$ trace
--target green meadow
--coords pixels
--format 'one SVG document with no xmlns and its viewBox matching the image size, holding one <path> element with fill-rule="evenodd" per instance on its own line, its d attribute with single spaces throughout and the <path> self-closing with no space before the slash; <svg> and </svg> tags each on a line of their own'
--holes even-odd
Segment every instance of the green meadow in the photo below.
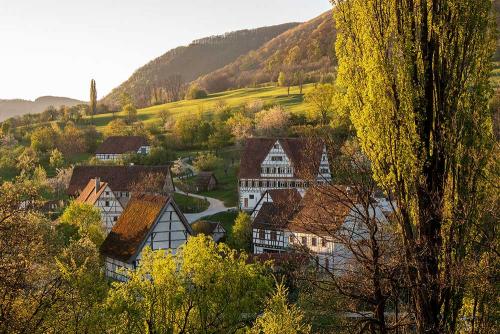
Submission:
<svg viewBox="0 0 500 334">
<path fill-rule="evenodd" d="M 236 107 L 255 100 L 262 100 L 265 105 L 273 105 L 277 104 L 285 106 L 291 113 L 301 114 L 307 112 L 309 105 L 304 102 L 303 98 L 304 94 L 312 90 L 314 86 L 313 84 L 303 85 L 303 95 L 299 94 L 299 88 L 295 86 L 290 89 L 290 95 L 287 95 L 287 87 L 274 87 L 246 88 L 211 94 L 207 98 L 194 100 L 185 100 L 139 109 L 137 115 L 139 120 L 146 123 L 153 122 L 160 119 L 158 114 L 162 110 L 169 110 L 174 119 L 176 116 L 196 113 L 200 111 L 207 112 L 212 112 L 215 106 L 222 101 L 231 107 Z M 107 113 L 94 116 L 94 123 L 99 131 L 103 131 L 104 127 L 115 117 L 120 116 L 125 116 L 120 112 L 115 113 Z"/>
</svg>

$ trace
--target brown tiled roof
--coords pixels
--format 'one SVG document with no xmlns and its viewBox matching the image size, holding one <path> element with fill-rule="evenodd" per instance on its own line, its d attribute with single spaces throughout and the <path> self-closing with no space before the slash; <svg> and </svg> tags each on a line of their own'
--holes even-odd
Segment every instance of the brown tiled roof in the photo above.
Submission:
<svg viewBox="0 0 500 334">
<path fill-rule="evenodd" d="M 267 192 L 275 203 L 287 203 L 298 204 L 302 199 L 302 197 L 297 189 L 293 188 L 289 189 L 273 189 L 267 190 Z"/>
<path fill-rule="evenodd" d="M 166 180 L 171 177 L 169 166 L 140 166 L 136 165 L 134 166 L 76 166 L 73 171 L 69 186 L 67 192 L 70 195 L 76 195 L 86 187 L 90 179 L 97 177 L 99 177 L 107 182 L 113 191 L 130 191 L 133 184 L 140 181 L 145 176 L 150 173 L 162 175 Z"/>
<path fill-rule="evenodd" d="M 349 193 L 344 186 L 321 185 L 311 188 L 307 191 L 301 203 L 300 208 L 289 222 L 287 226 L 288 230 L 301 233 L 309 233 L 321 236 L 322 235 L 326 236 L 331 235 L 342 225 L 350 212 L 352 207 L 357 204 L 356 200 L 349 197 Z"/>
<path fill-rule="evenodd" d="M 99 186 L 99 188 L 96 192 L 96 179 L 94 178 L 90 180 L 89 181 L 87 185 L 80 194 L 75 200 L 77 202 L 81 203 L 85 203 L 93 205 L 98 199 L 104 190 L 106 188 L 107 184 L 106 182 L 100 181 Z"/>
<path fill-rule="evenodd" d="M 140 147 L 149 145 L 147 140 L 145 137 L 137 136 L 111 136 L 104 140 L 104 142 L 96 149 L 96 154 L 121 154 L 129 152 L 137 152 Z"/>
<path fill-rule="evenodd" d="M 137 252 L 165 206 L 169 203 L 170 197 L 159 195 L 143 194 L 133 195 L 124 211 L 101 246 L 100 250 L 102 254 L 121 261 L 128 262 Z"/>
<path fill-rule="evenodd" d="M 317 175 L 319 170 L 319 165 L 324 145 L 321 141 L 312 139 L 302 138 L 249 138 L 246 141 L 240 165 L 239 178 L 259 178 L 261 173 L 261 163 L 262 163 L 276 141 L 278 141 L 291 161 L 295 168 L 295 177 L 304 178 Z"/>
<path fill-rule="evenodd" d="M 270 229 L 281 229 L 286 227 L 289 221 L 293 216 L 298 208 L 298 206 L 301 201 L 301 196 L 296 189 L 274 189 L 266 191 L 274 202 L 264 202 L 262 205 L 253 221 L 252 226 L 257 228 Z M 265 194 L 261 197 L 264 198 Z"/>
<path fill-rule="evenodd" d="M 196 183 L 197 186 L 200 187 L 204 188 L 207 187 L 212 177 L 217 181 L 217 180 L 214 173 L 213 172 L 205 171 L 203 172 L 199 172 L 197 176 Z"/>
<path fill-rule="evenodd" d="M 352 206 L 355 201 L 351 203 L 346 203 L 347 195 L 346 187 L 326 185 L 310 188 L 302 199 L 298 203 L 294 200 L 286 200 L 287 196 L 283 191 L 284 189 L 270 191 L 269 193 L 274 192 L 273 203 L 267 202 L 262 204 L 262 206 L 254 220 L 252 226 L 257 228 L 278 229 L 286 229 L 293 232 L 314 234 L 319 236 L 323 235 L 327 236 L 330 235 L 342 224 L 349 213 Z M 275 197 L 280 199 L 277 201 L 274 200 Z"/>
</svg>

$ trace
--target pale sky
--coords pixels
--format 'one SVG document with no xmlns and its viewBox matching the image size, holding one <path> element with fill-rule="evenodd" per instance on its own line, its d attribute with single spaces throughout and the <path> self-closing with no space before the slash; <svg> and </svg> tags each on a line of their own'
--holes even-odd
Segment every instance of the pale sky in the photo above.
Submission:
<svg viewBox="0 0 500 334">
<path fill-rule="evenodd" d="M 22 98 L 31 99 L 46 95 L 62 96 L 88 100 L 90 78 L 96 79 L 99 99 L 126 79 L 139 67 L 175 47 L 188 44 L 195 39 L 237 30 L 311 19 L 331 8 L 329 0 L 113 0 L 0 0 L 0 99 Z"/>
</svg>

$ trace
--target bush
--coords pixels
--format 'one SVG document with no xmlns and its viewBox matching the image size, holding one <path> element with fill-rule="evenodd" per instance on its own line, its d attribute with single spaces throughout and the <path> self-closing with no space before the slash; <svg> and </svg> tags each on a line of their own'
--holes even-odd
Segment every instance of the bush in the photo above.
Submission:
<svg viewBox="0 0 500 334">
<path fill-rule="evenodd" d="M 189 100 L 198 99 L 202 99 L 207 97 L 208 95 L 206 91 L 202 89 L 197 86 L 191 86 L 186 95 L 186 99 L 191 99 Z"/>
<path fill-rule="evenodd" d="M 212 171 L 217 168 L 218 164 L 220 163 L 220 159 L 216 157 L 213 153 L 204 153 L 206 154 L 201 154 L 194 160 L 193 165 L 197 171 Z"/>
</svg>

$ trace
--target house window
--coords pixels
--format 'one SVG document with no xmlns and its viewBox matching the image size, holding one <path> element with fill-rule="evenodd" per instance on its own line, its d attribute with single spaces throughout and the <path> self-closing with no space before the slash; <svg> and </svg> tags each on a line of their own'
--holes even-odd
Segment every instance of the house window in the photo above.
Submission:
<svg viewBox="0 0 500 334">
<path fill-rule="evenodd" d="M 329 172 L 328 168 L 321 168 L 321 173 L 325 174 L 328 173 L 329 173 Z"/>
<path fill-rule="evenodd" d="M 325 259 L 325 271 L 328 271 L 329 269 L 329 260 L 327 256 Z"/>
<path fill-rule="evenodd" d="M 254 199 L 254 195 L 252 193 L 250 196 L 249 194 L 249 199 Z"/>
<path fill-rule="evenodd" d="M 270 238 L 272 241 L 276 241 L 277 237 L 276 231 L 271 231 L 270 234 Z"/>
<path fill-rule="evenodd" d="M 326 247 L 327 246 L 327 242 L 326 239 L 322 238 L 321 241 L 321 243 L 322 247 Z"/>
<path fill-rule="evenodd" d="M 273 148 L 275 149 L 279 149 L 279 144 L 275 143 L 277 144 L 274 144 Z"/>
<path fill-rule="evenodd" d="M 259 230 L 259 239 L 263 240 L 264 238 L 265 240 L 265 230 L 261 230 L 263 229 Z"/>
<path fill-rule="evenodd" d="M 283 161 L 283 157 L 281 156 L 272 156 L 271 159 L 271 161 Z"/>
<path fill-rule="evenodd" d="M 289 237 L 289 242 L 290 244 L 293 243 L 293 237 L 291 234 Z"/>
<path fill-rule="evenodd" d="M 301 239 L 302 245 L 307 245 L 307 237 L 303 236 Z"/>
<path fill-rule="evenodd" d="M 258 185 L 259 183 L 259 187 L 262 187 L 263 186 L 263 182 L 261 181 L 259 181 Z"/>
<path fill-rule="evenodd" d="M 314 236 L 311 240 L 312 247 L 313 246 L 317 246 L 317 238 L 315 237 Z"/>
<path fill-rule="evenodd" d="M 118 218 L 116 215 L 114 218 L 113 216 L 113 221 L 116 222 Z"/>
<path fill-rule="evenodd" d="M 105 196 L 109 196 L 110 194 L 107 190 L 105 193 Z"/>
<path fill-rule="evenodd" d="M 105 206 L 108 207 L 110 206 L 110 202 L 109 201 L 105 201 Z"/>
</svg>

